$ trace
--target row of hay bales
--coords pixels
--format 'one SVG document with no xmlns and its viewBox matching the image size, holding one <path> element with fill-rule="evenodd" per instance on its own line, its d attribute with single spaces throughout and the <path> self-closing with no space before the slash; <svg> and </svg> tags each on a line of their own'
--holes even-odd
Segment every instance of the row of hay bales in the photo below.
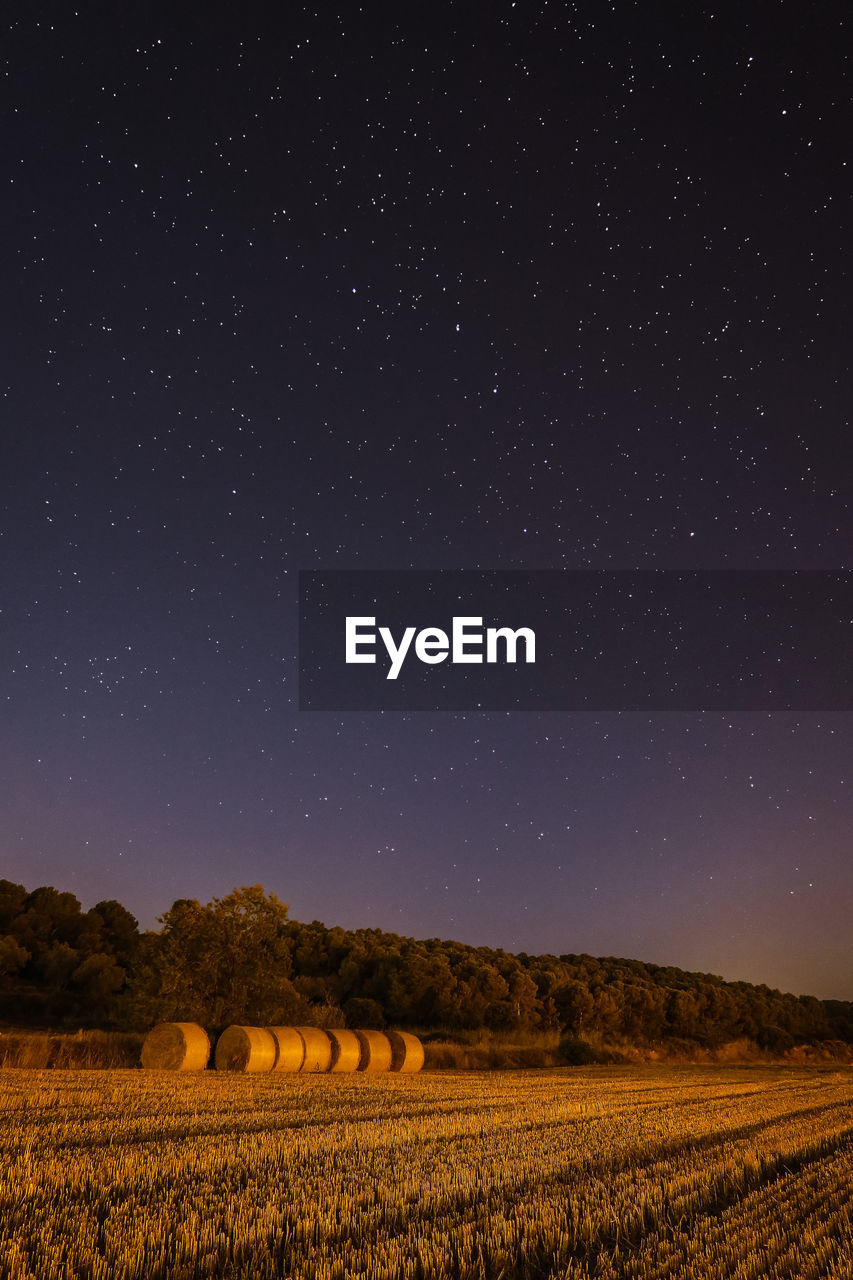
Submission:
<svg viewBox="0 0 853 1280">
<path fill-rule="evenodd" d="M 260 1027 L 232 1025 L 220 1035 L 216 1044 L 214 1063 L 217 1070 L 251 1073 L 284 1072 L 290 1073 L 394 1072 L 411 1073 L 419 1071 L 424 1063 L 424 1049 L 419 1039 L 408 1032 L 334 1029 L 327 1030 L 311 1027 Z M 169 1070 L 203 1070 L 208 1066 L 211 1052 L 210 1040 L 205 1030 L 196 1023 L 160 1023 L 147 1035 L 142 1047 L 142 1066 L 148 1069 Z"/>
</svg>

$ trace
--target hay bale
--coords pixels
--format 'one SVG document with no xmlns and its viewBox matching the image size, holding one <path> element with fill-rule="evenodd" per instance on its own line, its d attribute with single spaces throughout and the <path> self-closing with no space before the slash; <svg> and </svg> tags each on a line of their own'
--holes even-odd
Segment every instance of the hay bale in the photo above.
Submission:
<svg viewBox="0 0 853 1280">
<path fill-rule="evenodd" d="M 215 1052 L 215 1065 L 217 1070 L 257 1073 L 271 1072 L 276 1058 L 276 1041 L 268 1030 L 257 1027 L 233 1025 L 227 1028 L 218 1039 Z"/>
<path fill-rule="evenodd" d="M 329 1029 L 327 1033 L 331 1042 L 332 1050 L 331 1065 L 330 1069 L 332 1073 L 354 1072 L 358 1069 L 361 1056 L 361 1046 L 358 1037 L 354 1031 L 342 1029 Z"/>
<path fill-rule="evenodd" d="M 272 1070 L 276 1072 L 297 1072 L 301 1070 L 305 1059 L 306 1050 L 305 1041 L 297 1028 L 273 1026 L 266 1029 L 272 1036 L 276 1044 L 276 1056 Z"/>
<path fill-rule="evenodd" d="M 424 1065 L 424 1047 L 418 1038 L 410 1033 L 399 1031 L 387 1031 L 387 1037 L 390 1042 L 392 1051 L 391 1065 L 390 1069 L 395 1072 L 412 1073 L 419 1071 Z"/>
<path fill-rule="evenodd" d="M 156 1025 L 147 1035 L 141 1048 L 141 1062 L 144 1069 L 180 1071 L 206 1069 L 210 1055 L 210 1041 L 205 1030 L 197 1024 L 164 1022 Z"/>
<path fill-rule="evenodd" d="M 305 1047 L 304 1061 L 301 1068 L 302 1074 L 309 1073 L 328 1072 L 331 1065 L 332 1045 L 328 1035 L 324 1030 L 314 1027 L 299 1027 L 294 1029 L 302 1036 Z"/>
<path fill-rule="evenodd" d="M 355 1030 L 361 1049 L 361 1054 L 358 1071 L 378 1072 L 391 1070 L 392 1050 L 390 1041 L 384 1033 L 373 1030 Z"/>
</svg>

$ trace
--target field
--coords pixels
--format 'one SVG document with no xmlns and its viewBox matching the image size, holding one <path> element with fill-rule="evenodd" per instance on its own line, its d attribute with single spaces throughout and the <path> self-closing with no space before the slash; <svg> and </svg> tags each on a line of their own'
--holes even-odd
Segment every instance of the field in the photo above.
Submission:
<svg viewBox="0 0 853 1280">
<path fill-rule="evenodd" d="M 41 1280 L 151 1280 L 205 1277 L 303 1280 L 561 1277 L 838 1278 L 853 1277 L 853 1076 L 848 1069 L 661 1067 L 397 1076 L 251 1077 L 210 1072 L 180 1075 L 134 1071 L 0 1071 L 0 1276 Z"/>
</svg>

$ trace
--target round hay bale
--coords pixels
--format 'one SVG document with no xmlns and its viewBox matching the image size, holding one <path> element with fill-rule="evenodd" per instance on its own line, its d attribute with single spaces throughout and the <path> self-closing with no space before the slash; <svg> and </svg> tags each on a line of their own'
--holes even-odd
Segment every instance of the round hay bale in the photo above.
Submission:
<svg viewBox="0 0 853 1280">
<path fill-rule="evenodd" d="M 200 1025 L 193 1023 L 175 1023 L 165 1022 L 156 1025 L 147 1035 L 141 1048 L 141 1060 L 143 1068 L 157 1070 L 203 1070 L 207 1066 L 210 1055 L 210 1043 L 207 1033 Z"/>
<path fill-rule="evenodd" d="M 302 1036 L 305 1047 L 305 1055 L 301 1070 L 303 1074 L 308 1073 L 328 1072 L 331 1065 L 332 1045 L 328 1035 L 324 1030 L 314 1027 L 299 1027 L 294 1029 Z"/>
<path fill-rule="evenodd" d="M 391 1044 L 392 1054 L 390 1069 L 395 1072 L 412 1073 L 419 1071 L 424 1065 L 424 1047 L 418 1038 L 410 1033 L 399 1031 L 388 1031 L 386 1035 Z"/>
<path fill-rule="evenodd" d="M 390 1041 L 384 1033 L 374 1030 L 355 1030 L 361 1049 L 361 1054 L 358 1071 L 376 1072 L 387 1071 L 391 1070 L 392 1054 L 392 1049 Z"/>
<path fill-rule="evenodd" d="M 272 1069 L 276 1072 L 297 1072 L 301 1070 L 305 1058 L 306 1050 L 305 1041 L 297 1028 L 274 1026 L 266 1028 L 276 1043 L 276 1058 Z"/>
<path fill-rule="evenodd" d="M 269 1031 L 263 1028 L 239 1025 L 232 1025 L 227 1028 L 218 1039 L 215 1052 L 215 1065 L 217 1070 L 257 1073 L 271 1072 L 276 1056 L 276 1041 Z"/>
<path fill-rule="evenodd" d="M 358 1069 L 361 1056 L 361 1046 L 358 1037 L 354 1031 L 342 1029 L 329 1029 L 327 1033 L 331 1042 L 332 1047 L 331 1072 L 335 1073 L 348 1072 L 354 1072 Z"/>
</svg>

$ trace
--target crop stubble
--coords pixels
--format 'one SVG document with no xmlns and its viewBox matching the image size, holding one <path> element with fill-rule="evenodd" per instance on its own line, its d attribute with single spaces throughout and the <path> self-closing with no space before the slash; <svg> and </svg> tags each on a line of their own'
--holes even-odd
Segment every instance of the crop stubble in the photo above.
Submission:
<svg viewBox="0 0 853 1280">
<path fill-rule="evenodd" d="M 809 1280 L 853 1276 L 851 1072 L 792 1068 L 608 1069 L 408 1076 L 181 1076 L 129 1071 L 0 1072 L 0 1103 L 7 1122 L 0 1137 L 0 1276 L 18 1279 L 188 1280 L 200 1277 L 318 1280 L 481 1277 L 603 1278 L 730 1277 Z"/>
</svg>

